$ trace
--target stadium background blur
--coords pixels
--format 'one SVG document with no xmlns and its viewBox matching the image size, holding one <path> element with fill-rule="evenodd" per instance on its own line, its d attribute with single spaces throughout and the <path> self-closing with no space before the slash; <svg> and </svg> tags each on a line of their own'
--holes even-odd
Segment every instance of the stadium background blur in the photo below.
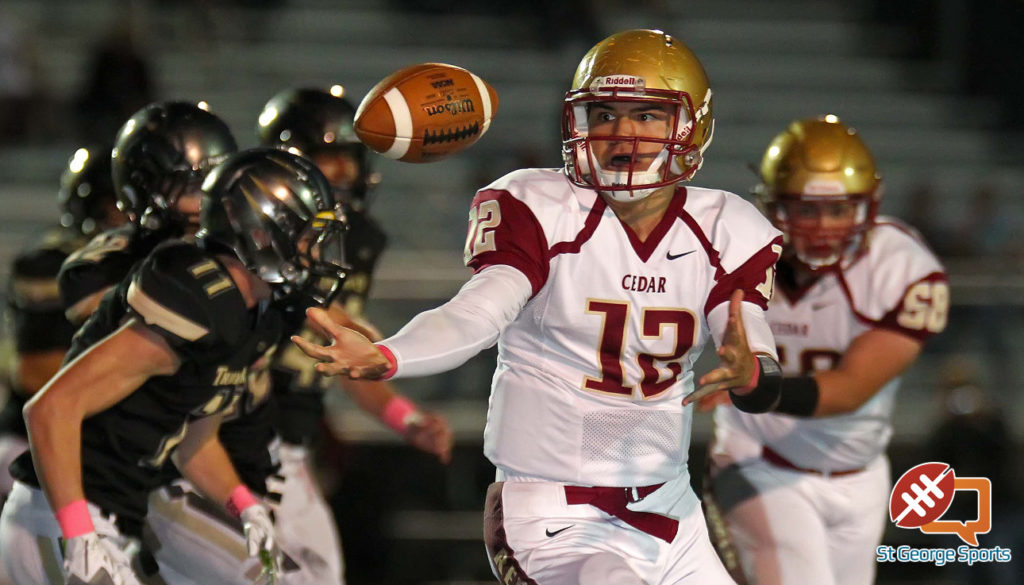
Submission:
<svg viewBox="0 0 1024 585">
<path fill-rule="evenodd" d="M 746 194 L 756 179 L 749 166 L 758 161 L 769 140 L 791 120 L 831 112 L 858 129 L 875 154 L 886 188 L 882 212 L 903 218 L 921 231 L 950 269 L 953 301 L 949 327 L 903 377 L 891 450 L 894 479 L 911 466 L 932 459 L 951 462 L 959 475 L 986 475 L 994 481 L 994 532 L 980 538 L 982 546 L 1007 546 L 1024 556 L 1024 450 L 1024 240 L 1024 69 L 1024 4 L 1017 0 L 713 0 L 604 0 L 456 2 L 398 0 L 3 0 L 0 13 L 0 277 L 5 280 L 12 255 L 56 218 L 56 193 L 61 169 L 76 146 L 113 137 L 114 130 L 138 107 L 156 99 L 203 100 L 231 125 L 241 147 L 254 146 L 256 117 L 267 99 L 285 87 L 342 84 L 355 104 L 384 75 L 409 64 L 434 60 L 464 66 L 490 82 L 500 94 L 500 110 L 488 134 L 468 152 L 432 165 L 415 165 L 374 158 L 383 180 L 370 205 L 392 238 L 371 293 L 368 314 L 386 333 L 450 296 L 469 275 L 461 262 L 467 208 L 475 189 L 510 170 L 524 166 L 559 166 L 561 100 L 580 57 L 593 43 L 618 29 L 661 28 L 683 39 L 705 63 L 715 94 L 716 138 L 695 184 Z M 491 583 L 480 536 L 482 495 L 494 472 L 481 453 L 481 438 L 494 353 L 486 352 L 452 374 L 399 383 L 404 392 L 451 418 L 458 440 L 455 459 L 447 468 L 401 445 L 387 429 L 341 401 L 331 404 L 337 440 L 322 446 L 323 480 L 338 511 L 351 583 Z M 1015 559 L 1003 577 L 963 567 L 897 564 L 879 565 L 879 584 L 1024 583 L 1024 562 Z M 955 542 L 890 527 L 884 543 L 931 547 L 959 545 Z M 699 476 L 711 418 L 697 415 L 690 469 Z M 972 519 L 970 500 L 959 520 Z"/>
</svg>

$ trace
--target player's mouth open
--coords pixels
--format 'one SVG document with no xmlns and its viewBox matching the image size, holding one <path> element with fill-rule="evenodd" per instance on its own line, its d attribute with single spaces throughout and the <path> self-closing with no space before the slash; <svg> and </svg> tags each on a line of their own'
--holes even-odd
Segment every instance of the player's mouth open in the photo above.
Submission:
<svg viewBox="0 0 1024 585">
<path fill-rule="evenodd" d="M 639 155 L 635 157 L 630 154 L 621 154 L 611 156 L 604 168 L 619 170 L 631 170 L 639 164 L 645 157 Z"/>
</svg>

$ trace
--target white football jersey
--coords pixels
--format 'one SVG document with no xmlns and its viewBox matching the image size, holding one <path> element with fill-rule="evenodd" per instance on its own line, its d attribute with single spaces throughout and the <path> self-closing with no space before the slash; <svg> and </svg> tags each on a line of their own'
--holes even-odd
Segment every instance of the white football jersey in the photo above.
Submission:
<svg viewBox="0 0 1024 585">
<path fill-rule="evenodd" d="M 874 328 L 892 330 L 922 341 L 945 328 L 949 305 L 948 282 L 942 265 L 912 229 L 893 219 L 881 217 L 866 235 L 866 251 L 836 272 L 827 273 L 804 290 L 794 292 L 778 287 L 766 313 L 778 346 L 780 362 L 786 375 L 799 376 L 834 368 L 854 338 Z M 892 433 L 891 418 L 899 377 L 892 380 L 856 411 L 848 414 L 814 419 L 778 414 L 748 415 L 729 405 L 715 409 L 716 449 L 724 450 L 733 461 L 758 456 L 764 444 L 798 466 L 826 471 L 839 471 L 863 468 L 885 450 Z"/>
<path fill-rule="evenodd" d="M 513 266 L 529 278 L 534 294 L 517 318 L 501 333 L 485 433 L 485 454 L 504 473 L 580 485 L 635 486 L 659 483 L 685 474 L 692 409 L 682 407 L 681 398 L 693 388 L 692 365 L 710 335 L 706 315 L 739 288 L 746 290 L 746 301 L 764 308 L 771 295 L 775 263 L 781 250 L 781 234 L 751 205 L 734 194 L 716 190 L 679 186 L 662 222 L 642 243 L 594 191 L 573 186 L 559 169 L 527 169 L 511 173 L 478 192 L 471 209 L 465 262 L 476 271 L 498 264 Z M 750 340 L 757 351 L 775 352 L 768 334 L 763 340 Z"/>
</svg>

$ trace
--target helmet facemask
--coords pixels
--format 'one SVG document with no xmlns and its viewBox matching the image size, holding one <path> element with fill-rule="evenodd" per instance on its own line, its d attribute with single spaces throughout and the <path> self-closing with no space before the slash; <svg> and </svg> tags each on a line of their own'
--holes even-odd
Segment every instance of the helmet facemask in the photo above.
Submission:
<svg viewBox="0 0 1024 585">
<path fill-rule="evenodd" d="M 774 225 L 783 232 L 789 254 L 809 270 L 818 271 L 834 267 L 845 261 L 854 258 L 863 245 L 865 233 L 873 223 L 874 214 L 873 201 L 871 195 L 776 195 L 773 201 L 762 205 L 767 215 Z"/>
<path fill-rule="evenodd" d="M 257 148 L 241 152 L 217 167 L 207 177 L 203 189 L 202 229 L 197 236 L 201 245 L 230 250 L 252 273 L 271 286 L 275 297 L 295 306 L 325 305 L 339 291 L 349 269 L 345 256 L 346 213 L 341 203 L 336 201 L 325 177 L 312 162 L 298 155 L 272 148 Z"/>
<path fill-rule="evenodd" d="M 322 211 L 304 227 L 298 236 L 293 238 L 276 221 L 260 221 L 259 215 L 250 213 L 228 213 L 237 232 L 245 235 L 236 240 L 234 252 L 247 268 L 253 271 L 264 281 L 272 286 L 276 298 L 307 297 L 320 306 L 327 304 L 339 290 L 349 268 L 345 260 L 344 238 L 347 227 L 343 210 L 339 208 L 335 211 Z"/>
<path fill-rule="evenodd" d="M 563 136 L 563 153 L 569 178 L 576 185 L 595 189 L 616 201 L 634 201 L 642 199 L 661 188 L 690 178 L 700 166 L 702 148 L 692 143 L 695 114 L 690 96 L 680 91 L 644 89 L 642 85 L 627 88 L 599 85 L 588 89 L 568 92 L 565 105 Z M 628 116 L 628 120 L 617 123 L 599 121 L 602 116 Z M 663 121 L 661 134 L 657 133 L 658 123 L 646 124 L 642 121 L 647 116 Z M 630 126 L 633 132 L 617 134 L 615 128 Z"/>
</svg>

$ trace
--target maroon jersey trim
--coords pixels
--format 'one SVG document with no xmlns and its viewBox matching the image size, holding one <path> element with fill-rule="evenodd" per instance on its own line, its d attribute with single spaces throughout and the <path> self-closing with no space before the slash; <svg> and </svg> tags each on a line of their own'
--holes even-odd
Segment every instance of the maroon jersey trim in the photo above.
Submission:
<svg viewBox="0 0 1024 585">
<path fill-rule="evenodd" d="M 912 329 L 901 326 L 898 322 L 898 317 L 904 307 L 904 300 L 910 289 L 922 282 L 948 282 L 948 277 L 944 272 L 935 271 L 909 284 L 904 290 L 897 305 L 879 319 L 872 319 L 862 313 L 856 308 L 851 291 L 843 273 L 838 273 L 838 280 L 842 290 L 850 306 L 851 311 L 858 320 L 869 327 L 888 330 L 899 333 L 923 342 L 939 332 L 925 329 Z"/>
<path fill-rule="evenodd" d="M 479 192 L 472 203 L 472 207 L 477 207 L 485 201 L 497 201 L 501 210 L 501 221 L 494 229 L 493 237 L 496 244 L 495 249 L 477 254 L 468 260 L 467 265 L 476 273 L 490 266 L 499 265 L 511 266 L 524 274 L 531 282 L 532 296 L 537 294 L 548 278 L 549 256 L 548 245 L 542 227 L 530 208 L 506 190 L 484 190 Z"/>
<path fill-rule="evenodd" d="M 599 196 L 597 196 L 594 204 L 584 221 L 584 225 L 574 240 L 570 241 L 560 242 L 551 247 L 547 255 L 548 260 L 560 254 L 574 254 L 579 253 L 582 247 L 594 234 L 603 216 L 603 213 L 607 206 L 605 200 Z"/>
<path fill-rule="evenodd" d="M 743 264 L 731 273 L 725 274 L 720 277 L 716 274 L 716 282 L 709 294 L 704 309 L 704 314 L 708 315 L 718 305 L 729 300 L 734 290 L 739 289 L 744 290 L 744 301 L 755 304 L 766 311 L 769 299 L 756 288 L 765 283 L 767 271 L 773 267 L 778 260 L 782 244 L 782 237 L 778 236 L 767 245 L 753 255 Z"/>
<path fill-rule="evenodd" d="M 634 251 L 641 260 L 646 263 L 678 218 L 683 214 L 683 210 L 687 197 L 687 189 L 680 185 L 674 192 L 673 196 L 662 218 L 645 240 L 641 241 L 634 231 L 625 222 L 619 221 Z"/>
<path fill-rule="evenodd" d="M 713 246 L 693 216 L 684 210 L 680 215 L 680 219 L 688 226 L 703 248 L 711 265 L 714 266 L 716 271 L 714 277 L 716 281 L 726 274 L 721 264 L 720 255 Z"/>
</svg>

